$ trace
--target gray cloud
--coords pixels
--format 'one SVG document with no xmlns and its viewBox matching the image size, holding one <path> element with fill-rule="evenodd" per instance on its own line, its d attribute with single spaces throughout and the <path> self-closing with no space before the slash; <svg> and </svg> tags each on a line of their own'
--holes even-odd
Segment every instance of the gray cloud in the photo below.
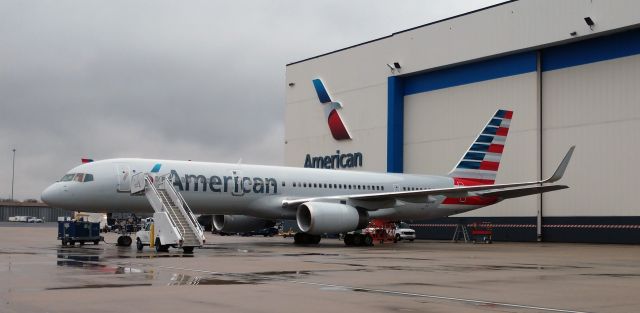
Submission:
<svg viewBox="0 0 640 313">
<path fill-rule="evenodd" d="M 15 196 L 19 199 L 37 198 L 42 190 L 85 157 L 99 159 L 123 156 L 232 162 L 242 158 L 245 163 L 281 164 L 283 159 L 284 72 L 285 64 L 372 39 L 397 31 L 492 4 L 499 1 L 342 1 L 336 0 L 316 2 L 294 1 L 56 1 L 3 0 L 0 6 L 0 197 L 9 197 L 11 185 L 11 148 L 17 148 Z"/>
</svg>

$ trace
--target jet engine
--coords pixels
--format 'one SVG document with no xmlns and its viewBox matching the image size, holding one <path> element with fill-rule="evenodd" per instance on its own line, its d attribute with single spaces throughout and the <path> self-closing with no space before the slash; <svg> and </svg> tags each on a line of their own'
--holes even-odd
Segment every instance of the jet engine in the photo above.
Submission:
<svg viewBox="0 0 640 313">
<path fill-rule="evenodd" d="M 338 203 L 316 202 L 305 202 L 298 207 L 296 217 L 298 227 L 304 232 L 314 235 L 319 235 L 325 233 L 336 233 L 352 231 L 366 227 L 368 223 L 368 213 L 363 210 L 359 210 L 352 206 Z"/>
<path fill-rule="evenodd" d="M 213 223 L 216 230 L 224 232 L 229 232 L 233 233 L 238 232 L 247 232 L 275 226 L 275 222 L 274 221 L 258 218 L 242 215 L 213 215 Z"/>
</svg>

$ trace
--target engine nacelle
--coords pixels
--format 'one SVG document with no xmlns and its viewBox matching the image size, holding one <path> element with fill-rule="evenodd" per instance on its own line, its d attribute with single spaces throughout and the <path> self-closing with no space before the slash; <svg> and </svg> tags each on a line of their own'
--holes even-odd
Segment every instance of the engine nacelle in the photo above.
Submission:
<svg viewBox="0 0 640 313">
<path fill-rule="evenodd" d="M 298 207 L 296 217 L 298 227 L 304 232 L 315 235 L 319 235 L 325 233 L 336 233 L 352 231 L 366 227 L 368 223 L 368 213 L 365 211 L 360 211 L 352 206 L 337 203 L 315 202 L 305 202 Z"/>
<path fill-rule="evenodd" d="M 258 218 L 242 215 L 213 215 L 213 223 L 216 230 L 224 232 L 247 232 L 275 226 L 275 222 L 274 221 Z"/>
</svg>

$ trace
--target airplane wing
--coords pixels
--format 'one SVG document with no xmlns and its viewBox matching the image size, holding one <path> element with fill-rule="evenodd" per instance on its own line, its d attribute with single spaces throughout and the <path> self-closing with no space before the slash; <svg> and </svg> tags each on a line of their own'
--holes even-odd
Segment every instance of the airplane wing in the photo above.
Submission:
<svg viewBox="0 0 640 313">
<path fill-rule="evenodd" d="M 440 188 L 424 190 L 389 192 L 380 193 L 358 194 L 333 196 L 295 199 L 286 199 L 282 201 L 282 208 L 294 208 L 305 202 L 338 201 L 349 200 L 372 201 L 399 200 L 415 198 L 425 198 L 429 196 L 436 196 L 441 195 L 451 197 L 465 197 L 477 195 L 488 196 L 496 196 L 504 199 L 557 190 L 568 188 L 567 186 L 561 185 L 539 186 L 524 188 L 516 188 L 519 187 L 530 186 L 556 182 L 562 178 L 576 146 L 572 146 L 568 151 L 552 176 L 544 180 L 528 182 L 504 184 L 484 185 Z"/>
<path fill-rule="evenodd" d="M 496 197 L 500 199 L 505 199 L 514 198 L 536 194 L 565 189 L 570 188 L 565 185 L 548 185 L 546 186 L 537 186 L 523 187 L 511 189 L 503 190 L 491 191 L 491 190 L 484 192 L 478 192 L 477 195 L 487 197 Z"/>
</svg>

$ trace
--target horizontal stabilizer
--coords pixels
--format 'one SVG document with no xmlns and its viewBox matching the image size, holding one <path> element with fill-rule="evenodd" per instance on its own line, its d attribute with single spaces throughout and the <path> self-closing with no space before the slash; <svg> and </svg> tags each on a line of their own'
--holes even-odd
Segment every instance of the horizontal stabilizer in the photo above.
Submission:
<svg viewBox="0 0 640 313">
<path fill-rule="evenodd" d="M 541 186 L 525 187 L 513 189 L 483 192 L 479 192 L 478 195 L 488 197 L 497 197 L 503 199 L 515 198 L 525 196 L 559 190 L 566 189 L 570 187 L 563 185 L 551 185 L 549 186 Z"/>
</svg>

